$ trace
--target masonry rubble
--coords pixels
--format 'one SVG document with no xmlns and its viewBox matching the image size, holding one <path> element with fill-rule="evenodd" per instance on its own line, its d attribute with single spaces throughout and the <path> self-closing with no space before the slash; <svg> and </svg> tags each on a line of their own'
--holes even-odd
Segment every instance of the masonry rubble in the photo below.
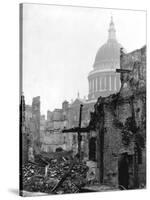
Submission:
<svg viewBox="0 0 150 200">
<path fill-rule="evenodd" d="M 44 157 L 37 157 L 34 163 L 29 162 L 28 164 L 24 165 L 23 172 L 23 178 L 24 189 L 28 191 L 35 192 L 56 193 L 75 193 L 79 192 L 80 188 L 84 186 L 86 183 L 86 177 L 87 167 L 85 163 L 79 163 L 76 159 L 75 163 L 71 158 L 67 156 L 56 158 L 43 160 Z M 59 186 L 54 190 L 54 189 L 58 184 L 60 181 L 65 175 L 65 177 L 65 178 Z M 69 168 L 71 169 L 70 170 L 66 177 L 65 174 L 68 172 Z M 70 167 L 70 166 L 73 161 L 74 163 L 71 168 Z M 47 169 L 47 173 L 45 175 L 45 169 Z M 37 164 L 35 164 L 36 161 Z M 48 168 L 45 167 L 48 166 Z"/>
</svg>

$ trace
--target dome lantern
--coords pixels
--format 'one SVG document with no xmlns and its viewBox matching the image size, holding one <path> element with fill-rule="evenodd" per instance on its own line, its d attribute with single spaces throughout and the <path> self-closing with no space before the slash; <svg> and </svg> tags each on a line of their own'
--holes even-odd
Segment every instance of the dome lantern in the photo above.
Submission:
<svg viewBox="0 0 150 200">
<path fill-rule="evenodd" d="M 111 15 L 111 22 L 110 23 L 108 33 L 109 31 L 108 37 L 108 41 L 111 40 L 116 40 L 116 32 L 113 20 L 113 18 Z"/>
</svg>

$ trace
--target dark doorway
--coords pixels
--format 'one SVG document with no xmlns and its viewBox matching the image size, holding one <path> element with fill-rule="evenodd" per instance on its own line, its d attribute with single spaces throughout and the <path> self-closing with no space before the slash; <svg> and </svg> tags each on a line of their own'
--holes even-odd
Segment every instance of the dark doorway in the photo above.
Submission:
<svg viewBox="0 0 150 200">
<path fill-rule="evenodd" d="M 89 146 L 89 160 L 96 161 L 96 139 L 97 138 L 93 137 L 91 139 L 90 137 Z"/>
<path fill-rule="evenodd" d="M 119 162 L 118 171 L 119 169 L 119 178 L 118 176 L 119 182 L 119 187 L 122 188 L 128 189 L 129 175 L 129 168 L 128 157 L 127 153 L 125 153 L 121 155 Z"/>
</svg>

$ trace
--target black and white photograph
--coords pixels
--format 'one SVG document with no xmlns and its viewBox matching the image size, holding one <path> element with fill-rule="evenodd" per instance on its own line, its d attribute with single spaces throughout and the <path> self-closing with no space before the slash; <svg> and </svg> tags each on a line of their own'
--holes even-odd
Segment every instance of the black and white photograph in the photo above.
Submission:
<svg viewBox="0 0 150 200">
<path fill-rule="evenodd" d="M 19 5 L 20 20 L 20 107 L 19 142 L 20 164 L 19 168 L 20 196 L 32 196 L 100 192 L 129 190 L 140 189 L 146 189 L 146 77 L 147 44 L 146 43 L 146 20 L 147 14 L 146 10 L 115 9 L 95 7 L 23 3 Z"/>
</svg>

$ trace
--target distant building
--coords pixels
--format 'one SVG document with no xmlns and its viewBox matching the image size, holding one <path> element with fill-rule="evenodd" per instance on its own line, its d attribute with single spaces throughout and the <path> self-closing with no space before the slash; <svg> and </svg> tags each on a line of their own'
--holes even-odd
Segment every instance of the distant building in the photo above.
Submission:
<svg viewBox="0 0 150 200">
<path fill-rule="evenodd" d="M 85 105 L 83 109 L 82 116 L 82 126 L 86 127 L 88 125 L 90 117 L 90 110 L 91 104 L 89 104 L 84 100 L 80 99 L 79 96 L 73 102 L 69 104 L 69 102 L 65 101 L 62 104 L 62 108 L 60 109 L 54 109 L 54 111 L 53 112 L 49 111 L 47 113 L 47 118 L 46 122 L 45 131 L 43 134 L 41 144 L 42 142 L 41 150 L 47 152 L 54 152 L 60 147 L 64 150 L 69 151 L 73 151 L 74 156 L 77 152 L 78 145 L 77 138 L 77 133 L 62 133 L 62 130 L 70 128 L 77 127 L 79 122 L 79 114 L 80 104 L 84 104 Z M 82 142 L 82 146 L 84 150 L 85 146 L 84 148 L 84 142 Z M 83 136 L 83 140 L 87 138 Z M 87 140 L 86 145 L 88 142 Z"/>
<path fill-rule="evenodd" d="M 88 77 L 89 87 L 89 93 L 88 97 L 90 101 L 92 99 L 96 99 L 100 96 L 105 97 L 113 93 L 115 93 L 119 91 L 120 87 L 120 75 L 116 73 L 115 72 L 116 68 L 120 68 L 120 48 L 122 48 L 122 45 L 118 43 L 117 39 L 116 38 L 116 33 L 115 26 L 113 20 L 111 16 L 111 21 L 109 26 L 108 35 L 108 39 L 106 43 L 100 47 L 96 55 L 95 60 L 93 67 L 93 70 L 89 73 Z"/>
</svg>

